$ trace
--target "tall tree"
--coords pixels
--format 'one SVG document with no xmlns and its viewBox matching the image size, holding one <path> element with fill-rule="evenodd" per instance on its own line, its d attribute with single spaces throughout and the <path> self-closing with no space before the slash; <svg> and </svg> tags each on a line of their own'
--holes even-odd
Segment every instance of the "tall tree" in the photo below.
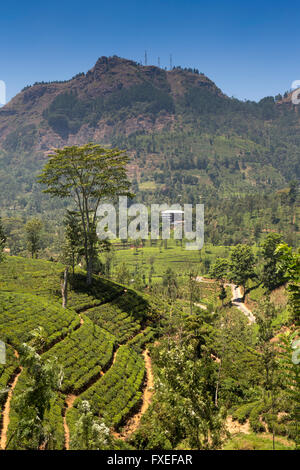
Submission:
<svg viewBox="0 0 300 470">
<path fill-rule="evenodd" d="M 290 305 L 292 310 L 293 317 L 298 326 L 299 325 L 300 309 L 300 251 L 298 248 L 298 252 L 293 252 L 292 248 L 286 244 L 283 243 L 278 246 L 275 253 L 280 255 L 280 265 L 284 271 L 284 276 L 288 283 L 288 289 Z"/>
<path fill-rule="evenodd" d="M 169 267 L 163 275 L 162 284 L 166 291 L 167 297 L 174 300 L 176 299 L 177 295 L 178 286 L 176 273 L 170 268 Z"/>
<path fill-rule="evenodd" d="M 255 262 L 253 253 L 250 246 L 239 244 L 235 246 L 231 253 L 230 262 L 230 275 L 231 281 L 238 285 L 243 286 L 243 299 L 245 299 L 247 282 L 255 277 L 256 277 L 255 269 Z"/>
<path fill-rule="evenodd" d="M 27 222 L 25 227 L 27 244 L 28 249 L 31 254 L 32 258 L 36 257 L 37 259 L 38 253 L 42 245 L 42 239 L 41 234 L 43 226 L 42 222 L 41 220 L 37 218 L 33 218 Z"/>
<path fill-rule="evenodd" d="M 78 262 L 78 258 L 83 252 L 83 234 L 82 229 L 79 218 L 81 214 L 75 213 L 77 212 L 67 210 L 66 218 L 64 222 L 65 226 L 65 243 L 63 251 L 64 260 L 66 264 L 71 265 L 73 274 L 74 274 L 75 266 Z"/>
<path fill-rule="evenodd" d="M 48 186 L 44 191 L 53 197 L 68 198 L 73 198 L 81 217 L 84 242 L 84 253 L 87 269 L 87 285 L 92 283 L 93 262 L 96 239 L 97 210 L 101 201 L 110 198 L 120 195 L 133 196 L 129 191 L 130 183 L 127 177 L 125 167 L 129 160 L 125 153 L 117 149 L 106 149 L 97 144 L 90 143 L 82 146 L 73 146 L 55 150 L 53 154 L 49 155 L 49 160 L 39 178 L 39 182 Z"/>
<path fill-rule="evenodd" d="M 224 288 L 224 283 L 227 276 L 228 276 L 229 264 L 227 259 L 219 258 L 218 257 L 210 270 L 210 275 L 219 282 L 220 292 L 219 297 L 223 304 L 226 297 L 227 296 L 225 286 Z"/>
<path fill-rule="evenodd" d="M 280 286 L 285 282 L 284 273 L 284 269 L 279 264 L 280 258 L 280 254 L 276 252 L 276 250 L 279 244 L 282 243 L 282 236 L 276 233 L 270 233 L 262 243 L 262 255 L 264 259 L 264 264 L 262 274 L 262 280 L 265 287 L 270 291 Z"/>
</svg>

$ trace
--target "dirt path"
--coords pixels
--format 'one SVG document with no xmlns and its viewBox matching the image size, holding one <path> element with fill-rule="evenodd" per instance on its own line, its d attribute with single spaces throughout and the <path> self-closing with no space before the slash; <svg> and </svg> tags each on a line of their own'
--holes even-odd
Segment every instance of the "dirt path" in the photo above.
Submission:
<svg viewBox="0 0 300 470">
<path fill-rule="evenodd" d="M 11 382 L 10 388 L 2 414 L 2 425 L 0 443 L 0 447 L 1 451 L 6 449 L 7 441 L 7 433 L 10 420 L 10 406 L 14 388 L 16 387 L 19 377 L 22 371 L 22 367 L 20 366 L 17 371 L 12 383 Z M 14 353 L 18 360 L 19 359 L 19 355 L 17 351 L 15 350 L 14 349 Z"/>
<path fill-rule="evenodd" d="M 226 427 L 230 434 L 240 434 L 238 433 L 249 434 L 251 431 L 249 421 L 250 420 L 246 420 L 246 422 L 242 424 L 237 421 L 232 419 L 232 416 L 228 416 L 225 423 Z"/>
<path fill-rule="evenodd" d="M 10 421 L 10 406 L 13 393 L 18 381 L 20 375 L 22 371 L 22 367 L 20 366 L 16 375 L 10 387 L 4 408 L 2 414 L 2 427 L 0 435 L 0 450 L 5 450 L 7 442 L 7 433 Z M 66 443 L 67 441 L 69 446 L 69 435 L 68 428 L 65 422 L 65 415 L 64 417 L 64 426 L 66 438 Z M 79 327 L 83 325 L 84 320 L 80 314 L 80 325 Z M 14 352 L 15 356 L 19 359 L 19 354 L 15 349 Z M 68 407 L 68 401 L 70 396 L 68 396 L 66 401 Z M 64 337 L 61 341 L 62 341 L 66 338 Z"/>
<path fill-rule="evenodd" d="M 232 304 L 235 306 L 246 315 L 248 319 L 250 324 L 256 323 L 255 322 L 255 317 L 252 312 L 242 301 L 242 297 L 241 289 L 240 287 L 233 284 L 226 284 L 231 287 L 232 295 Z"/>
<path fill-rule="evenodd" d="M 235 306 L 246 315 L 248 319 L 250 324 L 256 323 L 255 322 L 255 317 L 252 312 L 242 301 L 243 296 L 241 292 L 241 288 L 240 287 L 233 284 L 228 283 L 224 285 L 227 286 L 231 287 L 232 294 L 232 298 L 231 300 L 233 305 Z M 216 282 L 212 279 L 206 279 L 202 277 L 204 276 L 198 276 L 196 279 L 197 282 L 213 283 Z M 202 308 L 201 304 L 195 304 Z"/>
<path fill-rule="evenodd" d="M 69 450 L 70 440 L 70 435 L 69 428 L 67 424 L 66 417 L 67 411 L 72 407 L 74 402 L 77 397 L 78 396 L 74 395 L 71 394 L 67 396 L 65 401 L 66 405 L 63 416 L 63 423 L 65 435 L 65 449 L 68 450 Z"/>
<path fill-rule="evenodd" d="M 66 405 L 63 411 L 63 422 L 65 437 L 65 450 L 69 450 L 70 448 L 70 433 L 66 418 L 67 412 L 72 408 L 75 401 L 83 392 L 82 391 L 79 395 L 71 394 L 67 396 L 65 401 Z M 112 367 L 116 360 L 116 357 L 118 349 L 114 352 L 113 357 L 113 359 L 110 367 Z M 99 380 L 104 374 L 103 370 L 99 374 L 99 378 L 96 380 Z M 85 388 L 88 389 L 89 387 Z M 94 381 L 93 384 L 95 383 Z"/>
<path fill-rule="evenodd" d="M 141 419 L 147 410 L 151 402 L 153 394 L 154 383 L 154 379 L 152 369 L 151 358 L 150 358 L 148 350 L 144 350 L 143 354 L 145 362 L 146 372 L 146 385 L 143 392 L 142 405 L 140 411 L 131 418 L 123 429 L 121 433 L 113 433 L 114 437 L 125 440 L 132 434 L 136 431 L 140 424 Z"/>
</svg>

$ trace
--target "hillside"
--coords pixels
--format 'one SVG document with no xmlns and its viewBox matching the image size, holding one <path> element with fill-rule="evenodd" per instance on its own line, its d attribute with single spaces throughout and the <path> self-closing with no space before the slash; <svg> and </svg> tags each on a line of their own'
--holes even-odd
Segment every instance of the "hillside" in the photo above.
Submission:
<svg viewBox="0 0 300 470">
<path fill-rule="evenodd" d="M 35 178 L 51 148 L 93 141 L 126 149 L 131 157 L 131 162 L 128 168 L 138 198 L 150 202 L 154 197 L 165 200 L 174 200 L 181 194 L 192 203 L 200 193 L 205 197 L 257 193 L 286 187 L 290 181 L 300 176 L 300 140 L 298 108 L 282 97 L 267 97 L 258 102 L 244 102 L 228 97 L 208 78 L 197 70 L 176 68 L 168 71 L 152 66 L 142 66 L 132 61 L 115 57 L 101 57 L 90 71 L 79 74 L 66 82 L 37 83 L 24 89 L 0 110 L 0 201 L 3 212 L 10 214 L 53 211 L 54 207 L 45 196 L 41 197 Z M 61 206 L 56 202 L 56 210 Z"/>
<path fill-rule="evenodd" d="M 214 428 L 223 439 L 212 444 L 213 448 L 236 449 L 271 449 L 272 429 L 276 432 L 276 449 L 290 449 L 294 447 L 295 433 L 288 379 L 282 369 L 275 405 L 264 389 L 264 369 L 260 367 L 259 309 L 265 295 L 262 287 L 253 282 L 248 302 L 254 314 L 249 317 L 244 305 L 237 299 L 233 285 L 226 286 L 227 300 L 222 306 L 218 294 L 218 288 L 212 279 L 198 278 L 199 290 L 197 296 L 201 303 L 194 303 L 193 314 L 190 313 L 190 302 L 183 297 L 173 301 L 144 288 L 138 292 L 95 275 L 92 287 L 86 288 L 84 274 L 79 268 L 70 283 L 68 308 L 62 309 L 59 288 L 63 266 L 52 262 L 8 256 L 0 266 L 0 338 L 7 343 L 7 364 L 0 366 L 0 448 L 17 449 L 78 449 L 97 448 L 97 444 L 83 442 L 77 432 L 84 407 L 89 406 L 94 420 L 102 419 L 110 433 L 109 443 L 103 445 L 112 449 L 179 449 L 210 448 L 205 440 L 195 440 L 195 430 L 214 415 Z M 51 398 L 49 407 L 43 417 L 43 442 L 38 441 L 41 431 L 20 435 L 20 401 L 26 390 L 28 394 L 35 383 L 22 359 L 24 354 L 23 342 L 29 342 L 41 332 L 44 340 L 38 351 L 44 364 L 53 361 L 64 370 L 62 382 Z M 286 301 L 284 286 L 272 293 L 271 304 L 275 308 L 272 323 L 273 335 L 293 328 Z M 220 380 L 219 398 L 228 411 L 226 417 L 212 403 Z M 36 413 L 31 401 L 27 404 L 25 420 Z M 196 405 L 203 392 L 205 397 L 205 413 Z M 197 381 L 202 392 L 193 390 L 193 380 Z M 199 425 L 195 420 L 194 406 L 199 414 Z M 192 422 L 185 421 L 191 411 Z M 208 431 L 201 427 L 201 436 Z"/>
<path fill-rule="evenodd" d="M 51 448 L 62 449 L 66 446 L 66 431 L 70 439 L 74 430 L 71 419 L 70 427 L 66 424 L 70 415 L 76 413 L 77 402 L 93 393 L 99 394 L 98 398 L 93 397 L 91 401 L 93 413 L 99 415 L 98 409 L 105 407 L 105 421 L 109 427 L 118 429 L 140 404 L 145 383 L 145 364 L 141 352 L 145 344 L 151 340 L 154 334 L 153 326 L 158 312 L 157 307 L 150 299 L 120 285 L 95 277 L 93 287 L 86 290 L 84 278 L 79 271 L 72 280 L 69 295 L 68 309 L 62 309 L 59 300 L 59 288 L 62 266 L 48 262 L 29 260 L 11 257 L 0 265 L 0 282 L 1 286 L 0 299 L 0 338 L 8 344 L 8 361 L 5 367 L 0 366 L 0 387 L 1 391 L 16 378 L 11 402 L 7 405 L 7 394 L 1 393 L 0 410 L 4 413 L 0 423 L 2 447 L 9 444 L 9 448 L 26 446 L 26 440 L 22 443 L 9 442 L 16 429 L 18 417 L 17 398 L 30 381 L 25 368 L 21 371 L 18 358 L 23 342 L 30 341 L 32 331 L 42 328 L 47 339 L 41 351 L 43 360 L 56 356 L 64 371 L 63 386 L 53 399 L 51 408 L 45 417 L 45 422 L 53 431 Z M 74 403 L 75 411 L 69 409 L 69 401 L 71 397 L 78 398 Z M 117 373 L 118 382 L 113 379 Z"/>
</svg>

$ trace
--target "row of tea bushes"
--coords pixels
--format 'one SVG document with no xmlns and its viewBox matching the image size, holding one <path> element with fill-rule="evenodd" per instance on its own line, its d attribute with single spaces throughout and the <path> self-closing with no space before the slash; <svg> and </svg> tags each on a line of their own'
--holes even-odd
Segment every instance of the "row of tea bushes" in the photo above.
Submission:
<svg viewBox="0 0 300 470">
<path fill-rule="evenodd" d="M 49 439 L 46 446 L 47 450 L 63 450 L 65 446 L 65 432 L 63 422 L 63 411 L 65 407 L 65 403 L 64 396 L 60 393 L 56 393 L 50 404 L 50 409 L 46 411 L 43 423 L 49 434 Z"/>
<path fill-rule="evenodd" d="M 152 342 L 152 341 L 156 334 L 155 329 L 154 331 L 152 327 L 146 327 L 143 331 L 135 336 L 130 340 L 128 341 L 127 345 L 134 349 L 137 352 L 141 352 L 144 348 L 146 344 Z"/>
<path fill-rule="evenodd" d="M 60 282 L 63 274 L 64 268 L 62 264 L 39 259 L 33 259 L 11 256 L 6 256 L 5 261 L 0 264 L 0 276 L 1 290 L 8 292 L 31 293 L 52 300 L 61 302 L 61 295 Z M 76 269 L 75 275 L 69 274 L 68 306 L 78 309 L 85 308 L 86 305 L 98 305 L 102 303 L 110 301 L 122 294 L 125 287 L 95 275 L 93 276 L 95 282 L 90 286 L 86 286 L 86 275 L 84 271 L 80 269 Z"/>
<path fill-rule="evenodd" d="M 74 274 L 74 276 L 70 276 L 68 300 L 68 305 L 76 309 L 76 311 L 81 311 L 94 306 L 100 305 L 106 302 L 110 302 L 122 295 L 124 291 L 124 287 L 120 285 L 95 275 L 93 276 L 94 282 L 88 287 L 86 283 L 86 275 L 80 272 Z"/>
<path fill-rule="evenodd" d="M 129 289 L 111 303 L 106 303 L 100 306 L 88 310 L 87 314 L 92 321 L 109 331 L 116 336 L 119 343 L 124 343 L 134 336 L 141 329 L 141 325 L 147 318 L 147 313 L 149 309 L 148 302 L 140 295 Z"/>
<path fill-rule="evenodd" d="M 26 439 L 21 443 L 16 441 L 16 432 L 19 422 L 19 416 L 16 410 L 18 406 L 19 397 L 26 388 L 28 383 L 28 378 L 25 370 L 23 370 L 19 376 L 18 381 L 15 387 L 12 395 L 12 399 L 10 405 L 10 414 L 9 416 L 10 420 L 8 428 L 7 437 L 7 449 L 11 450 L 12 449 L 26 449 L 28 444 L 30 440 Z M 38 442 L 30 442 L 30 448 L 37 448 Z"/>
<path fill-rule="evenodd" d="M 0 364 L 0 410 L 1 410 L 6 400 L 8 391 L 8 385 L 11 381 L 15 372 L 18 368 L 18 360 L 15 355 L 12 347 L 6 344 L 6 352 L 5 356 L 6 364 Z"/>
<path fill-rule="evenodd" d="M 1 291 L 32 293 L 36 295 L 40 295 L 53 298 L 54 296 L 56 301 L 61 298 L 60 283 L 60 274 L 63 268 L 62 265 L 44 260 L 38 259 L 34 259 L 12 256 L 7 256 L 4 261 L 5 262 L 0 263 L 0 275 Z"/>
<path fill-rule="evenodd" d="M 64 309 L 58 305 L 42 297 L 23 293 L 14 293 L 0 292 L 0 338 L 4 341 L 14 346 L 18 349 L 21 343 L 28 341 L 32 330 L 39 326 L 45 330 L 47 341 L 46 346 L 52 344 L 65 336 L 70 332 L 79 326 L 80 319 L 73 310 Z"/>
<path fill-rule="evenodd" d="M 116 340 L 115 337 L 92 322 L 89 318 L 85 317 L 84 322 L 79 329 L 72 332 L 62 341 L 58 343 L 43 355 L 44 358 L 56 357 L 58 362 L 63 368 L 64 374 L 64 378 L 61 391 L 71 393 L 80 393 L 84 388 L 88 384 L 95 378 L 111 363 Z"/>
<path fill-rule="evenodd" d="M 142 397 L 142 389 L 145 377 L 145 365 L 142 356 L 127 345 L 123 345 L 118 349 L 115 361 L 112 367 L 108 370 L 104 376 L 76 399 L 74 403 L 74 407 L 67 413 L 67 419 L 71 432 L 75 425 L 79 417 L 78 407 L 82 400 L 87 400 L 90 404 L 94 414 L 103 418 L 108 426 L 117 428 L 124 423 L 129 416 L 139 407 Z"/>
<path fill-rule="evenodd" d="M 141 327 L 139 322 L 135 321 L 133 317 L 127 313 L 121 310 L 114 304 L 107 303 L 98 307 L 93 308 L 86 312 L 87 316 L 96 324 L 113 334 L 117 339 L 119 343 L 125 342 L 139 331 Z"/>
</svg>

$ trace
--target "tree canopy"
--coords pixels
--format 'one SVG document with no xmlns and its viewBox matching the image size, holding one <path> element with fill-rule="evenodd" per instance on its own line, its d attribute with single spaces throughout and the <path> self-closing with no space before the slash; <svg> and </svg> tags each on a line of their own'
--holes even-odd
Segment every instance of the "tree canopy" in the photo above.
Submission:
<svg viewBox="0 0 300 470">
<path fill-rule="evenodd" d="M 40 175 L 38 181 L 48 187 L 43 192 L 48 193 L 53 197 L 66 198 L 72 198 L 80 214 L 84 241 L 84 252 L 87 268 L 87 283 L 91 285 L 92 279 L 93 260 L 95 256 L 96 234 L 97 210 L 101 201 L 121 195 L 133 196 L 129 191 L 130 185 L 126 172 L 126 165 L 129 160 L 126 154 L 118 149 L 107 149 L 98 144 L 89 143 L 82 146 L 74 146 L 55 149 L 54 153 L 49 155 L 49 160 Z"/>
</svg>

